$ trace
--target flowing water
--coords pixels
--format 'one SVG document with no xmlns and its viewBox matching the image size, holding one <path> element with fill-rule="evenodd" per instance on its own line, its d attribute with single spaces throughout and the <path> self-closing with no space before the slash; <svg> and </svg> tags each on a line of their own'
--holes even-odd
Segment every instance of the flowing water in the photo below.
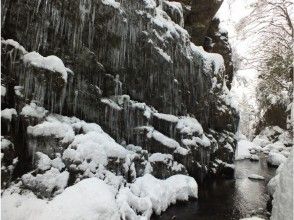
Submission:
<svg viewBox="0 0 294 220">
<path fill-rule="evenodd" d="M 269 201 L 269 197 L 266 186 L 268 182 L 274 175 L 276 169 L 267 166 L 265 155 L 261 155 L 259 162 L 253 162 L 249 160 L 235 161 L 235 178 L 231 180 L 218 180 L 200 185 L 199 186 L 199 196 L 198 200 L 184 203 L 179 203 L 169 208 L 160 216 L 153 216 L 152 220 L 168 220 L 172 219 L 189 220 L 238 220 L 241 218 L 248 217 L 253 213 L 258 214 L 266 219 L 267 217 L 267 202 Z M 265 177 L 265 180 L 252 180 L 247 178 L 251 174 L 257 174 Z"/>
</svg>

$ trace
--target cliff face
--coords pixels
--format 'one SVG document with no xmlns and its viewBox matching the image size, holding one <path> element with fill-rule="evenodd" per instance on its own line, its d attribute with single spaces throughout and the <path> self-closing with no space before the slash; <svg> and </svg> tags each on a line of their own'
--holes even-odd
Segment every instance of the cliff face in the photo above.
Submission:
<svg viewBox="0 0 294 220">
<path fill-rule="evenodd" d="M 11 141 L 14 147 L 11 158 L 7 157 L 7 166 L 11 165 L 14 157 L 18 157 L 18 164 L 15 160 L 6 182 L 32 169 L 36 161 L 35 152 L 41 152 L 47 155 L 53 160 L 61 157 L 74 182 L 79 172 L 73 169 L 70 162 L 64 157 L 64 151 L 72 146 L 72 140 L 64 141 L 57 135 L 46 135 L 42 132 L 35 135 L 29 132 L 31 126 L 42 126 L 51 120 L 49 114 L 55 113 L 97 123 L 119 143 L 123 146 L 137 145 L 143 148 L 137 152 L 141 157 L 131 159 L 137 171 L 134 177 L 143 175 L 150 153 L 172 154 L 163 164 L 169 164 L 170 168 L 153 163 L 153 174 L 160 178 L 165 178 L 177 172 L 193 175 L 197 180 L 201 180 L 206 176 L 232 176 L 233 170 L 232 165 L 235 146 L 234 133 L 237 129 L 238 115 L 235 109 L 231 106 L 229 94 L 225 84 L 225 71 L 223 58 L 218 54 L 208 53 L 190 41 L 185 15 L 188 6 L 177 2 L 145 0 L 132 0 L 116 2 L 112 0 L 66 0 L 62 1 L 50 0 L 11 1 L 1 1 L 2 13 L 2 84 L 6 92 L 2 97 L 2 109 L 16 109 L 15 113 L 10 111 L 11 118 L 2 118 L 2 136 Z M 107 168 L 117 174 L 122 172 L 128 181 L 133 169 L 121 169 L 127 158 L 120 161 L 109 156 Z M 44 107 L 42 117 L 21 113 L 32 104 L 34 109 Z M 205 28 L 196 31 L 202 34 L 208 30 L 208 19 L 196 16 Z M 182 168 L 174 172 L 168 161 L 181 164 Z M 73 131 L 75 135 L 86 132 L 81 128 Z M 67 120 L 58 118 L 58 123 L 68 124 Z M 204 9 L 195 9 L 198 15 Z M 192 3 L 192 11 L 197 4 Z M 213 13 L 209 12 L 210 20 Z"/>
</svg>

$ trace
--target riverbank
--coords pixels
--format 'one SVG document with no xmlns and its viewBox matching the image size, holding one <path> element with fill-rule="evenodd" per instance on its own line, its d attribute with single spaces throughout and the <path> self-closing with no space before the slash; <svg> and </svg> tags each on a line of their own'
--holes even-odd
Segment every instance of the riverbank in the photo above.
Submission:
<svg viewBox="0 0 294 220">
<path fill-rule="evenodd" d="M 267 202 L 270 198 L 268 194 L 266 186 L 268 182 L 275 174 L 276 169 L 268 166 L 266 159 L 266 155 L 262 154 L 261 153 L 259 161 L 251 161 L 248 159 L 235 161 L 235 178 L 231 180 L 217 180 L 199 185 L 199 196 L 198 200 L 185 203 L 178 203 L 170 208 L 160 216 L 152 216 L 152 220 L 168 220 L 172 219 L 189 220 L 238 220 L 252 215 L 256 215 L 268 220 L 269 214 L 267 207 Z M 252 174 L 256 174 L 264 177 L 264 180 L 256 180 L 247 178 Z"/>
</svg>

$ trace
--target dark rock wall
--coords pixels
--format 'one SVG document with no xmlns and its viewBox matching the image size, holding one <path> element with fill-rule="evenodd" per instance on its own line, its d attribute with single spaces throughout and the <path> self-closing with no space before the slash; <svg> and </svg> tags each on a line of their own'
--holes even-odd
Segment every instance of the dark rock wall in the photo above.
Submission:
<svg viewBox="0 0 294 220">
<path fill-rule="evenodd" d="M 139 145 L 150 152 L 171 153 L 177 161 L 185 165 L 189 173 L 201 180 L 207 174 L 223 176 L 224 172 L 219 169 L 231 170 L 227 163 L 232 163 L 233 155 L 226 150 L 224 142 L 236 147 L 233 135 L 237 128 L 238 116 L 237 111 L 224 101 L 225 92 L 222 85 L 225 81 L 223 69 L 219 65 L 218 56 L 204 52 L 191 43 L 189 33 L 183 28 L 185 21 L 185 6 L 179 7 L 160 0 L 156 5 L 146 5 L 145 1 L 134 0 L 117 2 L 114 6 L 108 5 L 99 0 L 62 1 L 52 0 L 45 1 L 29 0 L 9 0 L 1 2 L 2 14 L 2 38 L 16 40 L 29 51 L 37 51 L 44 56 L 55 54 L 75 73 L 69 75 L 66 84 L 57 73 L 23 64 L 21 51 L 9 45 L 2 45 L 2 63 L 3 83 L 7 89 L 7 94 L 2 100 L 2 108 L 15 108 L 19 113 L 25 104 L 33 100 L 53 113 L 76 117 L 99 124 L 119 142 Z M 182 145 L 183 136 L 176 130 L 174 123 L 153 117 L 156 111 L 178 116 L 189 115 L 197 118 L 212 143 L 210 147 L 199 146 L 189 147 Z M 14 133 L 5 132 L 1 135 L 11 136 L 15 143 L 21 161 L 26 162 L 28 170 L 31 157 L 26 150 L 30 144 L 25 132 L 28 125 L 33 125 L 40 122 L 29 122 L 18 116 L 17 123 L 20 130 L 12 129 Z M 182 147 L 191 150 L 187 156 L 175 153 L 157 141 L 150 138 L 143 131 L 137 132 L 139 126 L 152 126 L 164 135 L 178 142 Z M 207 15 L 199 15 L 207 8 L 193 9 L 200 4 L 193 1 L 192 10 L 197 11 L 202 27 L 195 32 L 208 32 L 209 18 L 219 6 L 211 2 L 212 9 L 206 10 Z M 24 97 L 20 98 L 14 94 L 14 86 L 23 86 Z M 217 158 L 226 162 L 213 163 Z M 217 138 L 220 136 L 231 137 L 227 139 Z M 4 126 L 10 126 L 9 121 Z"/>
</svg>

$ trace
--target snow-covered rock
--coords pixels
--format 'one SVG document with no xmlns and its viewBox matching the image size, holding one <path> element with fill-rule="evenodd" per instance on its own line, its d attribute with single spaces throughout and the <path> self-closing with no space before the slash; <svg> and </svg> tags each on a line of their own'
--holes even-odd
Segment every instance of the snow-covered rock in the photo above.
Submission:
<svg viewBox="0 0 294 220">
<path fill-rule="evenodd" d="M 72 71 L 65 67 L 63 61 L 59 58 L 58 57 L 53 55 L 45 57 L 44 57 L 37 52 L 36 51 L 25 54 L 23 57 L 23 62 L 28 65 L 32 65 L 36 67 L 45 69 L 49 70 L 53 72 L 58 72 L 64 80 L 66 82 L 67 82 L 68 74 L 68 72 L 72 73 Z"/>
<path fill-rule="evenodd" d="M 2 217 L 5 219 L 17 220 L 26 219 L 36 219 L 43 220 L 58 219 L 62 220 L 77 219 L 83 219 L 87 220 L 94 219 L 101 219 L 118 220 L 120 219 L 119 211 L 116 204 L 114 195 L 106 183 L 96 178 L 88 178 L 68 188 L 62 193 L 58 195 L 50 201 L 38 199 L 35 195 L 29 192 L 24 192 L 23 194 L 19 194 L 19 189 L 15 187 L 5 191 L 2 197 L 3 206 L 2 207 Z"/>
<path fill-rule="evenodd" d="M 266 179 L 264 177 L 257 174 L 252 174 L 248 176 L 249 179 L 262 180 Z"/>
<path fill-rule="evenodd" d="M 285 162 L 287 158 L 283 155 L 279 153 L 274 152 L 270 152 L 267 159 L 268 164 L 272 165 L 273 166 L 278 166 Z"/>
<path fill-rule="evenodd" d="M 13 115 L 17 115 L 17 113 L 15 109 L 13 108 L 7 108 L 1 111 L 1 118 L 7 119 L 7 120 L 11 121 L 13 116 Z"/>
</svg>

